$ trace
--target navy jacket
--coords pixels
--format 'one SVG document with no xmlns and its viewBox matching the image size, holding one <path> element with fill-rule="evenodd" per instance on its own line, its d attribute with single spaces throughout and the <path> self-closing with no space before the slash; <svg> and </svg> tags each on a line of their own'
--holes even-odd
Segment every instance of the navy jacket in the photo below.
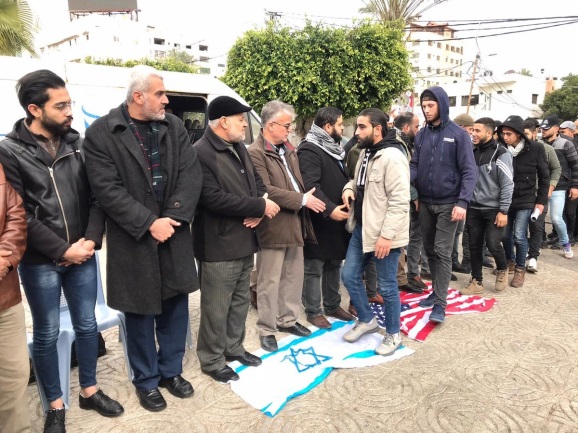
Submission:
<svg viewBox="0 0 578 433">
<path fill-rule="evenodd" d="M 437 126 L 428 124 L 418 132 L 415 141 L 415 148 L 410 165 L 411 181 L 415 183 L 419 196 L 420 201 L 430 204 L 450 204 L 455 203 L 466 210 L 470 200 L 477 181 L 477 167 L 473 155 L 473 149 L 470 137 L 465 131 L 449 118 L 449 99 L 447 93 L 440 87 L 435 86 L 428 89 L 435 97 L 439 105 L 441 123 Z"/>
</svg>

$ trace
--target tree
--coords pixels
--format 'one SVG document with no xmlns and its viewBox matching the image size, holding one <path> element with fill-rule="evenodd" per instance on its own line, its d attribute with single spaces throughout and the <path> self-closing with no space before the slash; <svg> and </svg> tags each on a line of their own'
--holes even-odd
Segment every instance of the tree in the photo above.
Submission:
<svg viewBox="0 0 578 433">
<path fill-rule="evenodd" d="M 521 75 L 526 76 L 533 77 L 533 75 L 530 70 L 526 68 L 522 68 L 519 73 Z"/>
<path fill-rule="evenodd" d="M 308 118 L 312 118 L 319 108 L 325 106 L 339 107 L 346 117 L 357 115 L 363 108 L 376 107 L 388 112 L 391 101 L 412 85 L 407 51 L 402 41 L 402 29 L 388 28 L 382 25 L 363 22 L 353 29 L 335 29 L 309 23 L 301 30 L 292 30 L 286 27 L 276 27 L 274 23 L 269 23 L 265 29 L 248 31 L 236 42 L 229 52 L 227 71 L 222 80 L 234 89 L 258 111 L 270 100 L 279 99 L 294 106 L 299 116 L 298 133 Z"/>
<path fill-rule="evenodd" d="M 124 61 L 117 59 L 108 58 L 103 60 L 94 59 L 89 56 L 84 59 L 84 63 L 121 67 L 133 67 L 139 64 L 142 64 L 150 66 L 160 71 L 167 71 L 191 73 L 198 73 L 198 67 L 189 63 L 185 63 L 182 59 L 181 61 L 182 56 L 177 52 L 174 52 L 178 54 L 174 56 L 172 51 L 167 58 L 161 59 L 153 59 L 145 58 L 138 60 L 130 60 Z"/>
<path fill-rule="evenodd" d="M 427 10 L 447 0 L 364 0 L 365 7 L 359 9 L 359 12 L 372 15 L 384 24 L 400 22 L 404 25 L 409 24 L 417 19 Z"/>
<path fill-rule="evenodd" d="M 545 96 L 543 103 L 540 107 L 544 113 L 544 117 L 551 114 L 556 114 L 564 120 L 574 120 L 578 118 L 578 75 L 571 74 L 563 78 L 563 84 L 561 88 L 550 93 Z"/>
<path fill-rule="evenodd" d="M 37 30 L 37 23 L 27 2 L 23 0 L 0 0 L 0 55 L 13 56 L 19 55 L 25 50 L 35 57 L 37 57 L 34 47 L 34 34 Z"/>
</svg>

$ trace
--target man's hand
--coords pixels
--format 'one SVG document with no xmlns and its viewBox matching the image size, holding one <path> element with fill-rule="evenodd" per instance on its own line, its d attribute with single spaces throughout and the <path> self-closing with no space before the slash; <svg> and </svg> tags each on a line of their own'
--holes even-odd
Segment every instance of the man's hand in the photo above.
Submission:
<svg viewBox="0 0 578 433">
<path fill-rule="evenodd" d="M 455 205 L 452 211 L 452 215 L 451 220 L 453 221 L 457 221 L 464 220 L 466 216 L 466 209 L 463 208 Z"/>
<path fill-rule="evenodd" d="M 280 208 L 276 203 L 264 196 L 265 203 L 266 205 L 264 215 L 271 219 L 271 218 L 275 217 L 280 210 Z"/>
<path fill-rule="evenodd" d="M 84 245 L 85 241 L 85 238 L 81 238 L 70 246 L 63 255 L 64 262 L 59 264 L 67 266 L 70 264 L 82 264 L 91 257 L 94 253 L 94 249 L 90 250 L 86 249 Z"/>
<path fill-rule="evenodd" d="M 261 221 L 263 217 L 259 218 L 253 217 L 248 217 L 244 219 L 243 224 L 246 227 L 250 228 L 254 228 L 258 226 L 258 225 Z"/>
<path fill-rule="evenodd" d="M 351 203 L 354 199 L 355 201 L 355 195 L 352 189 L 347 189 L 343 191 L 342 195 L 342 199 L 343 203 L 347 210 L 350 210 L 350 201 Z"/>
<path fill-rule="evenodd" d="M 375 252 L 374 254 L 377 259 L 382 259 L 387 256 L 389 255 L 391 249 L 392 241 L 391 239 L 387 239 L 380 236 L 377 241 L 375 247 Z"/>
<path fill-rule="evenodd" d="M 414 200 L 413 202 L 415 206 L 416 212 L 419 212 L 419 200 Z"/>
<path fill-rule="evenodd" d="M 505 227 L 507 224 L 508 219 L 507 215 L 504 214 L 500 212 L 498 212 L 498 213 L 495 220 L 495 224 L 497 228 Z"/>
<path fill-rule="evenodd" d="M 162 243 L 169 239 L 174 233 L 174 227 L 178 227 L 182 224 L 168 217 L 156 219 L 149 228 L 149 231 L 155 240 Z"/>
<path fill-rule="evenodd" d="M 550 185 L 549 188 L 548 195 L 548 199 L 550 199 L 555 188 L 555 186 Z"/>
<path fill-rule="evenodd" d="M 543 213 L 544 209 L 544 205 L 540 204 L 535 204 L 535 205 L 534 209 L 538 209 L 541 215 Z"/>
<path fill-rule="evenodd" d="M 324 202 L 316 197 L 314 196 L 315 188 L 312 188 L 310 191 L 305 194 L 306 198 L 305 207 L 317 213 L 324 211 L 326 207 Z"/>
<path fill-rule="evenodd" d="M 94 251 L 95 247 L 96 246 L 94 241 L 90 240 L 85 240 L 84 244 L 82 245 L 89 251 Z"/>
<path fill-rule="evenodd" d="M 349 213 L 345 210 L 346 208 L 345 204 L 340 206 L 337 206 L 334 210 L 329 216 L 332 220 L 337 221 L 343 221 L 348 219 L 349 215 Z"/>
<path fill-rule="evenodd" d="M 8 274 L 10 266 L 11 266 L 11 262 L 4 257 L 9 257 L 12 253 L 12 252 L 8 250 L 0 250 L 0 281 Z"/>
<path fill-rule="evenodd" d="M 570 188 L 568 195 L 568 196 L 570 199 L 571 200 L 576 200 L 578 197 L 578 188 Z"/>
</svg>

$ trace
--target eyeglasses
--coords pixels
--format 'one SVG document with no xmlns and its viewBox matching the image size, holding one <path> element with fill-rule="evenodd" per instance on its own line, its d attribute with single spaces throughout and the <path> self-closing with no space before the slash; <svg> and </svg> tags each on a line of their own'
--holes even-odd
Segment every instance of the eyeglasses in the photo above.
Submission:
<svg viewBox="0 0 578 433">
<path fill-rule="evenodd" d="M 65 103 L 65 102 L 54 105 L 53 108 L 54 108 L 59 111 L 64 112 L 68 111 L 69 109 L 72 113 L 72 111 L 74 107 L 74 101 L 70 101 Z M 46 104 L 42 104 L 41 107 L 44 107 L 45 105 Z"/>
<path fill-rule="evenodd" d="M 281 124 L 273 121 L 272 123 L 283 127 L 287 130 L 294 128 L 294 124 L 290 123 L 285 124 Z"/>
</svg>

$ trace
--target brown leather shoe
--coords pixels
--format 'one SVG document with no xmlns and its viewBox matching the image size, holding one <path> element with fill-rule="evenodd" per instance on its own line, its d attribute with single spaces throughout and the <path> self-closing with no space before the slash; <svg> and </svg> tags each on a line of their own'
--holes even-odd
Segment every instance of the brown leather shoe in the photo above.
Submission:
<svg viewBox="0 0 578 433">
<path fill-rule="evenodd" d="M 321 314 L 322 315 L 312 316 L 308 316 L 307 319 L 308 322 L 320 329 L 327 329 L 331 328 L 331 323 L 327 320 L 325 316 Z"/>
<path fill-rule="evenodd" d="M 380 304 L 384 304 L 384 300 L 381 294 L 377 292 L 376 296 L 372 297 L 368 297 L 368 301 L 371 302 Z"/>
<path fill-rule="evenodd" d="M 513 287 L 518 288 L 523 286 L 525 278 L 526 269 L 522 267 L 515 267 L 514 276 L 510 283 L 510 286 Z"/>
<path fill-rule="evenodd" d="M 351 314 L 344 310 L 343 308 L 339 307 L 337 310 L 328 315 L 337 319 L 345 321 L 350 321 L 355 320 L 355 317 Z"/>
<path fill-rule="evenodd" d="M 354 316 L 357 317 L 357 312 L 355 308 L 352 303 L 350 303 L 348 308 L 348 312 Z"/>
</svg>

